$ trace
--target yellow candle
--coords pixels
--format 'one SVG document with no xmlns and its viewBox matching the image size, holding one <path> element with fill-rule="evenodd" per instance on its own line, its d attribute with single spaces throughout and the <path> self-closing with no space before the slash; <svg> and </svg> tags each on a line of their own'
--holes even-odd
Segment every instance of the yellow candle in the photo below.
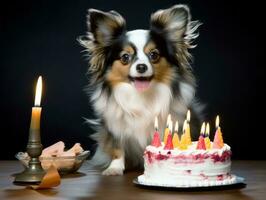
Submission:
<svg viewBox="0 0 266 200">
<path fill-rule="evenodd" d="M 187 145 L 191 145 L 192 144 L 191 137 L 190 128 L 189 121 L 190 123 L 190 118 L 191 114 L 190 116 L 190 110 L 188 110 L 187 112 L 187 116 L 186 123 L 187 121 L 185 132 L 185 137 Z"/>
<path fill-rule="evenodd" d="M 183 150 L 187 149 L 188 145 L 186 139 L 186 134 L 185 133 L 187 124 L 187 120 L 185 120 L 183 124 L 183 134 L 181 135 L 181 139 L 179 144 L 179 148 L 182 150 Z"/>
<path fill-rule="evenodd" d="M 179 141 L 180 143 L 178 133 L 178 121 L 176 121 L 174 134 L 172 140 L 172 141 L 174 148 L 177 148 L 179 145 Z"/>
<path fill-rule="evenodd" d="M 182 133 L 181 138 L 179 145 L 179 148 L 182 150 L 184 150 L 188 148 L 188 146 L 185 140 L 186 140 L 185 137 L 184 133 L 183 135 Z"/>
<path fill-rule="evenodd" d="M 206 149 L 210 149 L 211 147 L 211 143 L 209 138 L 210 128 L 209 123 L 208 122 L 206 126 L 206 130 L 205 134 L 206 132 L 206 137 L 204 138 L 206 147 Z"/>
<path fill-rule="evenodd" d="M 42 107 L 41 109 L 40 105 L 41 101 L 42 87 L 42 78 L 40 75 L 37 82 L 35 97 L 35 103 L 33 108 L 32 106 L 32 113 L 31 117 L 30 130 L 39 130 L 40 128 L 40 121 Z"/>
<path fill-rule="evenodd" d="M 184 136 L 187 126 L 187 121 L 186 119 L 183 123 L 183 127 L 182 130 Z"/>
<path fill-rule="evenodd" d="M 169 114 L 167 118 L 167 126 L 164 132 L 164 139 L 163 137 L 164 144 L 166 144 L 169 132 L 169 124 L 171 120 L 171 114 Z"/>
</svg>

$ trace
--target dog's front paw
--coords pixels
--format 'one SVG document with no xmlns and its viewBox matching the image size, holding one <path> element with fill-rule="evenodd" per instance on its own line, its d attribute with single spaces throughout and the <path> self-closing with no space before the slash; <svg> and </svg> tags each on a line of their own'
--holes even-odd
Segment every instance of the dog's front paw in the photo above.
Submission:
<svg viewBox="0 0 266 200">
<path fill-rule="evenodd" d="M 123 175 L 123 173 L 124 169 L 119 167 L 117 167 L 109 166 L 107 169 L 102 172 L 102 175 L 110 176 L 113 175 Z"/>
<path fill-rule="evenodd" d="M 124 159 L 125 158 L 121 157 L 120 158 L 112 160 L 112 161 L 107 169 L 105 169 L 102 173 L 102 175 L 108 175 L 106 176 L 115 175 L 123 175 L 123 172 L 125 168 Z"/>
</svg>

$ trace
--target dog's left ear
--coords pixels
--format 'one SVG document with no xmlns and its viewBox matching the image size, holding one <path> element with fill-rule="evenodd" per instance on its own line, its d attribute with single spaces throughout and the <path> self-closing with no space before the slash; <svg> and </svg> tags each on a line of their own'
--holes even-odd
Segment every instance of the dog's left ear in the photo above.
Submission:
<svg viewBox="0 0 266 200">
<path fill-rule="evenodd" d="M 160 10 L 159 10 L 151 15 L 151 32 L 156 32 L 154 33 L 165 35 L 166 33 L 169 39 L 169 36 L 171 40 L 176 41 L 177 41 L 182 38 L 185 34 L 188 28 L 189 22 L 190 24 L 191 17 L 189 8 L 185 5 L 176 5 L 168 9 Z"/>
</svg>

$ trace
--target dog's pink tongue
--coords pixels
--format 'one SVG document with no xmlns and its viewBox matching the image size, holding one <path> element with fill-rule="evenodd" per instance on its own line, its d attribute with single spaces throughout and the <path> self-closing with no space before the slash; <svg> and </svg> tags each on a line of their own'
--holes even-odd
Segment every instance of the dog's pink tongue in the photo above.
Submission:
<svg viewBox="0 0 266 200">
<path fill-rule="evenodd" d="M 150 85 L 150 81 L 140 80 L 135 80 L 134 82 L 135 88 L 139 91 L 143 91 L 147 89 L 148 89 L 149 85 Z"/>
</svg>

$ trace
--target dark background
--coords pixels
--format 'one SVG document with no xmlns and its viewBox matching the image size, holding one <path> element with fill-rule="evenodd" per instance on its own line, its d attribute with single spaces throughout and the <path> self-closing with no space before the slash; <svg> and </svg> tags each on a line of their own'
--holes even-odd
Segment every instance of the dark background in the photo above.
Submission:
<svg viewBox="0 0 266 200">
<path fill-rule="evenodd" d="M 87 137 L 92 131 L 84 122 L 83 117 L 91 118 L 92 112 L 86 95 L 83 90 L 88 81 L 86 77 L 87 65 L 83 50 L 75 38 L 86 33 L 86 16 L 88 8 L 95 8 L 105 10 L 115 10 L 119 12 L 126 18 L 128 29 L 148 28 L 150 14 L 160 8 L 166 8 L 178 3 L 186 3 L 191 7 L 192 19 L 200 20 L 203 24 L 200 28 L 200 37 L 196 40 L 197 48 L 191 51 L 194 56 L 193 66 L 198 84 L 197 96 L 207 105 L 205 113 L 213 128 L 215 115 L 219 113 L 221 117 L 221 125 L 223 130 L 225 142 L 232 146 L 234 159 L 266 159 L 263 140 L 265 133 L 264 124 L 264 79 L 265 75 L 263 59 L 264 53 L 264 37 L 262 33 L 263 21 L 263 6 L 254 1 L 247 3 L 241 2 L 232 4 L 232 1 L 172 1 L 168 0 L 116 1 L 97 0 L 93 1 L 86 0 L 74 1 L 12 1 L 1 2 L 0 11 L 0 96 L 0 117 L 0 159 L 13 159 L 16 152 L 25 150 L 27 142 L 31 111 L 34 100 L 34 90 L 38 75 L 43 75 L 44 85 L 42 100 L 42 144 L 47 146 L 62 139 L 68 148 L 76 142 L 80 142 L 85 149 L 93 149 L 93 142 Z"/>
</svg>

